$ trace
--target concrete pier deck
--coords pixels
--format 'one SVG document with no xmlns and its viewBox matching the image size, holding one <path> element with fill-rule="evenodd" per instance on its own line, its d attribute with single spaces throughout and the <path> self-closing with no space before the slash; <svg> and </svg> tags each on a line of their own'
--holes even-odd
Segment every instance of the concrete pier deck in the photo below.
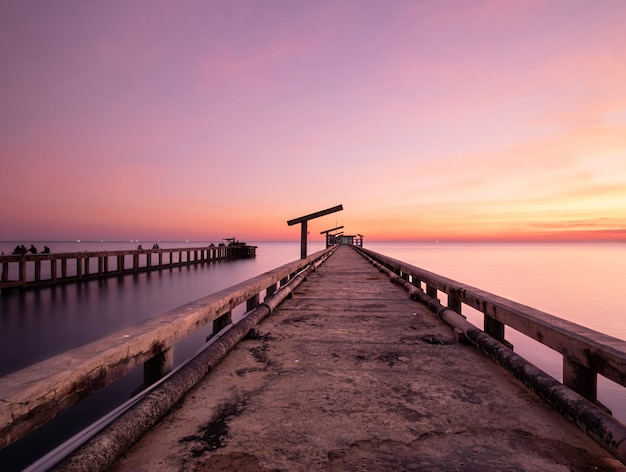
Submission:
<svg viewBox="0 0 626 472">
<path fill-rule="evenodd" d="M 315 272 L 275 312 L 258 326 L 258 338 L 242 341 L 191 393 L 112 467 L 116 471 L 273 471 L 348 470 L 378 471 L 403 470 L 430 471 L 555 471 L 626 470 L 625 466 L 533 394 L 506 371 L 471 346 L 454 342 L 453 331 L 371 266 L 356 251 L 347 246 L 340 248 Z"/>
</svg>

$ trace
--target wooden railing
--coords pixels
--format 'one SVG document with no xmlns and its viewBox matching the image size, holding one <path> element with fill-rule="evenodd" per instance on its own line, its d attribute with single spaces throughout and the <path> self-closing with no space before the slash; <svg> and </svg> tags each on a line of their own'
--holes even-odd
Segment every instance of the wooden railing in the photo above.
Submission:
<svg viewBox="0 0 626 472">
<path fill-rule="evenodd" d="M 484 332 L 509 348 L 514 348 L 505 338 L 505 325 L 512 328 L 560 353 L 563 358 L 563 384 L 592 402 L 597 403 L 597 373 L 621 385 L 626 387 L 626 342 L 510 300 L 366 249 L 354 248 L 365 254 L 417 288 L 423 289 L 428 297 L 437 300 L 439 291 L 447 294 L 447 308 L 461 315 L 463 304 L 484 313 Z"/>
<path fill-rule="evenodd" d="M 215 262 L 223 260 L 256 257 L 256 247 L 244 245 L 218 245 L 213 246 L 167 249 L 148 249 L 117 251 L 110 251 L 9 255 L 0 256 L 0 289 L 39 287 L 101 278 L 169 268 L 208 262 Z"/>
<path fill-rule="evenodd" d="M 173 366 L 173 345 L 211 322 L 215 333 L 231 322 L 231 312 L 237 307 L 244 304 L 248 312 L 261 304 L 261 296 L 270 297 L 306 267 L 323 259 L 337 247 L 332 247 L 316 253 L 192 302 L 153 318 L 146 322 L 113 334 L 94 342 L 51 358 L 0 378 L 0 448 L 16 441 L 61 412 L 143 364 L 144 372 L 144 387 L 164 376 Z"/>
<path fill-rule="evenodd" d="M 610 411 L 597 401 L 597 374 L 602 375 L 624 387 L 626 379 L 626 342 L 578 325 L 529 307 L 368 250 L 353 247 L 389 276 L 391 281 L 403 287 L 415 301 L 425 304 L 439 319 L 452 327 L 456 338 L 462 342 L 469 342 L 497 362 L 531 390 L 626 465 L 626 425 L 612 416 Z M 513 347 L 505 338 L 505 326 L 509 326 L 560 353 L 563 359 L 563 384 L 513 351 Z M 484 314 L 484 331 L 473 325 L 461 313 L 464 304 Z M 437 297 L 440 292 L 447 294 L 447 306 L 443 305 Z"/>
</svg>

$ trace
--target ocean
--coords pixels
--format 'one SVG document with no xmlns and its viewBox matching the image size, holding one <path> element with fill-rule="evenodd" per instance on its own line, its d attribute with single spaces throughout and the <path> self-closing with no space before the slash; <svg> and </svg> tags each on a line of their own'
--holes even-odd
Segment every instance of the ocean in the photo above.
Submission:
<svg viewBox="0 0 626 472">
<path fill-rule="evenodd" d="M 299 242 L 247 242 L 258 247 L 257 258 L 184 267 L 135 275 L 21 292 L 12 292 L 0 294 L 0 376 L 137 323 L 221 289 L 225 288 L 299 258 Z M 626 263 L 626 243 L 403 243 L 369 242 L 365 239 L 364 247 L 621 339 L 626 340 L 625 306 L 626 292 L 623 288 Z M 125 400 L 141 381 L 141 372 L 137 371 L 100 392 L 19 443 L 0 451 L 0 463 L 18 471 L 37 457 L 31 457 L 33 448 L 51 448 L 62 435 L 50 433 L 60 427 L 69 434 L 82 428 L 100 414 Z M 507 327 L 506 336 L 517 352 L 560 381 L 562 361 L 559 354 Z M 23 241 L 27 248 L 32 243 L 41 250 L 45 244 L 54 252 L 68 252 L 135 249 L 140 241 L 108 242 L 39 242 Z M 615 417 L 626 423 L 626 399 L 622 388 L 600 376 L 598 386 L 598 399 L 611 409 Z M 175 347 L 175 363 L 179 363 L 193 354 L 210 332 L 203 330 Z M 206 246 L 211 242 L 158 242 L 162 248 Z M 469 321 L 482 328 L 482 315 L 466 307 L 462 307 Z M 308 241 L 309 254 L 324 248 L 324 241 Z M 9 255 L 18 242 L 0 242 L 0 250 Z M 143 247 L 151 247 L 155 241 L 142 241 Z"/>
</svg>

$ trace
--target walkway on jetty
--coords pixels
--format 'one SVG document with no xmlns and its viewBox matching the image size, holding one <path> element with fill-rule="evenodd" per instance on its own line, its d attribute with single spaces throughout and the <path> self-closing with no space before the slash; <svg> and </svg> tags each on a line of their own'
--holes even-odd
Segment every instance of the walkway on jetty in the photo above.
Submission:
<svg viewBox="0 0 626 472">
<path fill-rule="evenodd" d="M 505 371 L 470 345 L 455 342 L 452 329 L 442 323 L 422 305 L 409 299 L 406 292 L 392 283 L 349 246 L 340 248 L 258 327 L 255 339 L 244 340 L 169 414 L 114 465 L 116 471 L 226 470 L 253 471 L 365 470 L 372 471 L 407 470 L 529 470 L 556 471 L 573 470 L 626 470 L 624 466 Z"/>
</svg>

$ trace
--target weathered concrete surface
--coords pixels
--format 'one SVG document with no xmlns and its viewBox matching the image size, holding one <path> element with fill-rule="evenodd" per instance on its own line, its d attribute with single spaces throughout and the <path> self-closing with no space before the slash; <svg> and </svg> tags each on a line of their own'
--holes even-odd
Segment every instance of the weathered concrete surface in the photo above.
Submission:
<svg viewBox="0 0 626 472">
<path fill-rule="evenodd" d="M 439 471 L 504 470 L 509 471 L 626 470 L 626 468 L 578 429 L 547 406 L 501 368 L 469 346 L 454 343 L 452 331 L 373 268 L 349 247 L 342 247 L 295 291 L 294 298 L 286 301 L 259 326 L 260 339 L 243 341 L 183 402 L 112 467 L 116 471 L 295 470 L 434 470 Z"/>
</svg>

